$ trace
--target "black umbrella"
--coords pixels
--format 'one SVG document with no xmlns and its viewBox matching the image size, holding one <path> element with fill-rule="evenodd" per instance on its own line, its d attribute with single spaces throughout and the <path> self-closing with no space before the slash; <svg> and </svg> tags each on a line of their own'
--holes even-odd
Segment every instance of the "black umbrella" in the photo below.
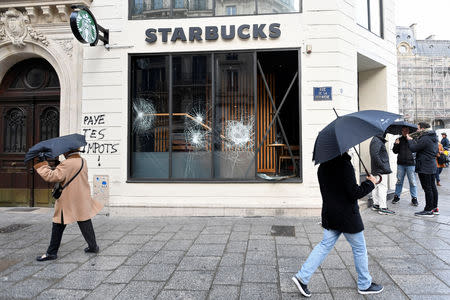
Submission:
<svg viewBox="0 0 450 300">
<path fill-rule="evenodd" d="M 374 110 L 364 110 L 342 116 L 338 116 L 336 120 L 327 125 L 318 135 L 315 142 L 313 157 L 316 165 L 330 160 L 342 154 L 351 148 L 369 138 L 379 134 L 383 134 L 385 131 L 400 115 L 384 111 Z M 367 174 L 369 173 L 363 163 L 365 169 Z"/>
<path fill-rule="evenodd" d="M 38 156 L 42 153 L 45 156 L 43 157 L 52 159 L 57 157 L 62 154 L 70 151 L 75 150 L 87 144 L 84 135 L 78 134 L 72 134 L 68 135 L 54 138 L 40 142 L 29 149 L 25 156 L 25 162 L 29 161 Z"/>
<path fill-rule="evenodd" d="M 417 125 L 409 123 L 405 121 L 397 121 L 392 124 L 387 128 L 386 132 L 390 134 L 397 135 L 401 135 L 402 133 L 402 128 L 404 127 L 408 127 L 409 129 L 409 133 L 413 133 L 413 132 L 417 131 L 418 128 Z"/>
</svg>

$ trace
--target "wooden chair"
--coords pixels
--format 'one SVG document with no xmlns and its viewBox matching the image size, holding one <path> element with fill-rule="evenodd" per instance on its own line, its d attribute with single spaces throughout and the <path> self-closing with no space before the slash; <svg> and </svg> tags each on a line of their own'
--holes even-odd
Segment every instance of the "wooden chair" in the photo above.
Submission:
<svg viewBox="0 0 450 300">
<path fill-rule="evenodd" d="M 280 174 L 282 160 L 291 160 L 291 156 L 289 154 L 288 148 L 286 145 L 284 148 L 283 146 L 283 151 L 279 157 L 278 164 L 278 174 Z M 300 148 L 299 145 L 291 145 L 291 147 L 290 147 L 293 154 L 293 158 L 295 162 L 295 160 L 300 160 L 299 151 Z"/>
</svg>

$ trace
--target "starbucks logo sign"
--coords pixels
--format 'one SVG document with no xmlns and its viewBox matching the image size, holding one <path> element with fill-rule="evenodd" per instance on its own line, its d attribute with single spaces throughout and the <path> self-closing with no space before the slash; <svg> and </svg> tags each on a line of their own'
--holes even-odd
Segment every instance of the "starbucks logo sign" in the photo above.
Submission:
<svg viewBox="0 0 450 300">
<path fill-rule="evenodd" d="M 75 37 L 82 43 L 89 44 L 94 47 L 97 43 L 99 38 L 99 27 L 93 15 L 86 7 L 77 11 L 72 12 L 70 19 L 70 23 L 72 31 Z"/>
</svg>

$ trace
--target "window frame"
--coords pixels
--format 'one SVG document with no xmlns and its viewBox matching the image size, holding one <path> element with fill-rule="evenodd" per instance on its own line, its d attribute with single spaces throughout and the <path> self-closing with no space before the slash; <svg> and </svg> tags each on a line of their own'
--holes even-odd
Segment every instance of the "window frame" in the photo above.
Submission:
<svg viewBox="0 0 450 300">
<path fill-rule="evenodd" d="M 383 0 L 366 0 L 367 2 L 367 12 L 368 22 L 368 26 L 367 28 L 360 24 L 356 21 L 356 24 L 361 27 L 378 37 L 384 39 L 384 11 Z M 372 31 L 371 25 L 372 25 L 371 19 L 370 2 L 373 1 L 379 1 L 380 15 L 380 35 Z"/>
<path fill-rule="evenodd" d="M 153 18 L 133 19 L 132 9 L 133 5 L 132 4 L 133 0 L 127 0 L 128 8 L 128 21 L 152 20 L 181 19 L 209 18 L 214 17 L 221 17 L 254 16 L 259 15 L 261 16 L 266 15 L 289 14 L 298 14 L 303 13 L 303 0 L 294 0 L 299 2 L 299 11 L 291 12 L 282 12 L 260 13 L 258 11 L 258 0 L 254 0 L 255 2 L 255 9 L 256 13 L 252 14 L 232 15 L 215 15 L 216 1 L 218 0 L 213 0 L 212 5 L 213 15 L 209 16 L 182 17 L 178 17 L 173 15 L 173 0 L 170 0 L 170 16 L 163 18 L 159 17 Z"/>
<path fill-rule="evenodd" d="M 174 52 L 156 53 L 128 53 L 128 95 L 127 104 L 128 108 L 127 125 L 127 171 L 127 176 L 126 183 L 263 183 L 303 183 L 303 153 L 302 128 L 302 100 L 301 77 L 301 48 L 282 48 L 278 49 L 254 49 L 231 51 L 233 50 L 221 51 Z M 299 177 L 289 178 L 282 181 L 268 181 L 255 177 L 254 179 L 220 178 L 187 178 L 171 178 L 172 172 L 172 152 L 170 148 L 169 153 L 169 178 L 137 178 L 131 177 L 131 171 L 132 165 L 131 161 L 132 151 L 132 87 L 133 73 L 131 67 L 133 58 L 141 56 L 156 56 L 167 55 L 169 59 L 169 113 L 172 114 L 172 92 L 173 78 L 172 61 L 173 56 L 199 54 L 210 55 L 212 66 L 212 100 L 212 106 L 214 107 L 216 99 L 215 90 L 215 75 L 214 60 L 216 54 L 233 52 L 238 53 L 251 53 L 253 57 L 253 77 L 254 101 L 256 106 L 257 100 L 257 54 L 260 52 L 277 52 L 280 51 L 296 51 L 298 55 L 298 72 L 297 81 L 299 105 L 298 113 L 299 121 L 299 146 L 300 144 L 299 154 L 300 158 L 299 163 Z M 257 170 L 256 155 L 256 147 L 255 150 L 255 175 Z M 212 161 L 214 158 L 214 148 L 211 152 Z M 212 120 L 212 126 L 215 126 L 215 117 Z M 169 126 L 171 126 L 171 121 L 172 117 L 169 117 Z M 214 174 L 214 164 L 210 173 Z M 169 146 L 171 149 L 171 142 Z"/>
</svg>

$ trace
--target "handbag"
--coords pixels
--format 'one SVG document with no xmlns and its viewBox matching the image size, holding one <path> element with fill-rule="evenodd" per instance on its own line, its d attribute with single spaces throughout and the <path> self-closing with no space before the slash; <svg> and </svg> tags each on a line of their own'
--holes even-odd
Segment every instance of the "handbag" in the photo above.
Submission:
<svg viewBox="0 0 450 300">
<path fill-rule="evenodd" d="M 76 178 L 81 171 L 84 165 L 84 161 L 82 158 L 82 162 L 81 167 L 77 172 L 65 185 L 61 185 L 61 183 L 59 182 L 54 185 L 52 192 L 52 197 L 55 199 L 59 199 L 64 189 L 65 188 Z"/>
</svg>

